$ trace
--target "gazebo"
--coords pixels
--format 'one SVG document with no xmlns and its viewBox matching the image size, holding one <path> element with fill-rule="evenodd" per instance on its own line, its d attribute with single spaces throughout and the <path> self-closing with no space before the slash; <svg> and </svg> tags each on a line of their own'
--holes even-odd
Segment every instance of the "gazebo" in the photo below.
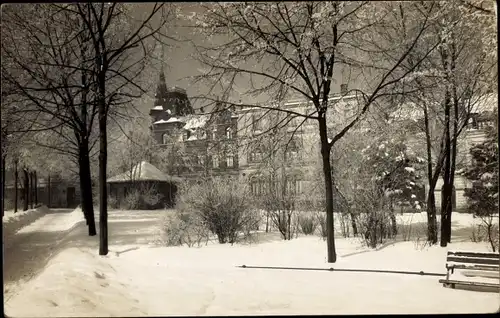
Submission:
<svg viewBox="0 0 500 318">
<path fill-rule="evenodd" d="M 167 207 L 173 207 L 175 204 L 175 197 L 177 190 L 177 186 L 181 180 L 180 178 L 169 176 L 164 173 L 154 166 L 146 161 L 142 161 L 130 170 L 126 172 L 110 178 L 107 180 L 109 196 L 115 198 L 117 202 L 121 202 L 125 199 L 127 195 L 133 191 L 139 191 L 144 193 L 145 190 L 153 190 L 161 196 L 160 200 L 155 204 L 148 203 L 147 200 L 140 199 L 140 209 L 155 209 Z"/>
</svg>

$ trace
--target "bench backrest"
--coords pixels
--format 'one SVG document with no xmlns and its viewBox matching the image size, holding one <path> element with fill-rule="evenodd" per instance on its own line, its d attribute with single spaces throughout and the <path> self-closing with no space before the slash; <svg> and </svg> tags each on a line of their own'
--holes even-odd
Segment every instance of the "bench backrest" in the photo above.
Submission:
<svg viewBox="0 0 500 318">
<path fill-rule="evenodd" d="M 500 266 L 500 254 L 496 253 L 490 253 L 462 252 L 448 251 L 447 256 L 447 262 L 471 264 L 487 265 L 491 265 Z"/>
</svg>

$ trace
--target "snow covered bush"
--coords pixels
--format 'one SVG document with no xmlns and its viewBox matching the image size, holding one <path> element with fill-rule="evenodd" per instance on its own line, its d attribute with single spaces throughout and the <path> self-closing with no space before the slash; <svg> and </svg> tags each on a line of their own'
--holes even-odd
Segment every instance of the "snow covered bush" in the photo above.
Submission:
<svg viewBox="0 0 500 318">
<path fill-rule="evenodd" d="M 311 216 L 299 216 L 298 221 L 303 234 L 308 235 L 310 235 L 314 233 L 317 226 L 317 221 Z"/>
<path fill-rule="evenodd" d="M 199 247 L 204 240 L 207 245 L 209 238 L 209 232 L 200 219 L 195 213 L 177 211 L 173 214 L 169 214 L 164 217 L 162 227 L 162 243 L 168 246 L 186 245 L 190 247 L 194 246 L 195 243 Z"/>
<path fill-rule="evenodd" d="M 498 221 L 498 191 L 499 187 L 498 154 L 498 147 L 497 130 L 493 127 L 487 127 L 485 140 L 481 143 L 472 147 L 470 150 L 472 160 L 469 166 L 465 170 L 463 174 L 472 184 L 471 188 L 465 189 L 464 194 L 467 198 L 468 206 L 468 210 L 474 214 L 474 216 L 480 218 L 482 222 L 481 226 L 484 227 L 487 239 L 490 243 L 491 247 L 494 252 L 498 250 L 498 226 L 494 220 Z"/>
<path fill-rule="evenodd" d="M 248 233 L 256 227 L 260 221 L 259 213 L 251 206 L 251 197 L 247 187 L 243 184 L 232 178 L 215 177 L 204 180 L 196 184 L 184 185 L 181 189 L 178 199 L 177 208 L 182 211 L 196 214 L 202 224 L 209 230 L 217 236 L 219 243 L 235 243 L 240 233 Z"/>
<path fill-rule="evenodd" d="M 146 209 L 154 207 L 157 207 L 160 202 L 161 202 L 162 196 L 157 190 L 156 187 L 149 185 L 142 185 L 132 189 L 124 198 L 123 202 L 120 202 L 120 208 L 123 209 L 133 210 L 134 209 Z"/>
</svg>

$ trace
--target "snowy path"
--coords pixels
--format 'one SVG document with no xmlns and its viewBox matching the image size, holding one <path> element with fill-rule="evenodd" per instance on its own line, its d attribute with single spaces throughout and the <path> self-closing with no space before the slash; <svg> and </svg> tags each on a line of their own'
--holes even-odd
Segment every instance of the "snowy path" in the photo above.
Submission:
<svg viewBox="0 0 500 318">
<path fill-rule="evenodd" d="M 53 210 L 27 226 L 24 227 L 15 234 L 10 235 L 4 244 L 3 274 L 4 282 L 4 298 L 7 300 L 14 294 L 20 285 L 31 279 L 43 270 L 48 261 L 62 249 L 60 243 L 66 234 L 67 235 L 71 226 L 67 227 L 69 218 L 75 219 L 73 210 L 65 209 L 59 209 Z M 62 228 L 61 224 L 67 226 Z"/>
<path fill-rule="evenodd" d="M 60 252 L 69 247 L 88 247 L 98 249 L 98 237 L 87 237 L 87 228 L 83 221 L 81 210 L 58 209 L 48 213 L 34 222 L 24 227 L 15 234 L 11 235 L 5 243 L 4 250 L 4 297 L 6 301 L 17 292 L 20 286 L 32 279 L 43 270 L 49 261 Z M 152 228 L 158 227 L 158 214 L 166 212 L 161 211 L 145 211 L 139 216 L 121 211 L 109 211 L 108 223 L 109 233 L 109 245 L 111 250 L 116 246 L 128 244 L 148 244 L 156 238 L 156 233 Z M 96 214 L 96 226 L 99 227 L 99 214 Z"/>
</svg>

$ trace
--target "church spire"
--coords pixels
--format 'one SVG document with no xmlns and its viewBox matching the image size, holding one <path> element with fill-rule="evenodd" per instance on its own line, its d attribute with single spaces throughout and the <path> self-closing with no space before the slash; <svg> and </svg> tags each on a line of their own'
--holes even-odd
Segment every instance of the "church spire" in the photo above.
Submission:
<svg viewBox="0 0 500 318">
<path fill-rule="evenodd" d="M 159 76 L 159 80 L 156 91 L 155 98 L 155 106 L 162 106 L 165 110 L 166 106 L 168 90 L 166 83 L 166 81 L 164 71 L 164 60 L 165 56 L 164 47 L 162 44 L 161 63 L 161 67 Z"/>
</svg>

